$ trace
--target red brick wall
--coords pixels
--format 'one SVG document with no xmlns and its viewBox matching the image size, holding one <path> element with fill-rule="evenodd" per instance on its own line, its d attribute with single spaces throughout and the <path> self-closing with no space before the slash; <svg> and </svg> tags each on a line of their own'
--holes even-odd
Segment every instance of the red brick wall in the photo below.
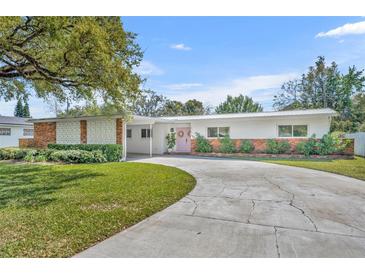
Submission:
<svg viewBox="0 0 365 274">
<path fill-rule="evenodd" d="M 237 149 L 239 149 L 241 142 L 245 140 L 250 140 L 253 144 L 255 148 L 253 152 L 254 153 L 261 153 L 265 152 L 266 148 L 266 143 L 268 139 L 232 139 Z M 291 152 L 295 152 L 296 145 L 299 143 L 307 140 L 307 138 L 278 138 L 277 141 L 288 141 L 291 146 Z M 210 144 L 212 145 L 214 153 L 215 152 L 219 152 L 219 148 L 220 144 L 219 139 L 209 139 Z M 354 144 L 353 139 L 352 141 L 343 154 L 348 155 L 353 155 L 354 153 Z M 191 148 L 192 152 L 195 152 L 196 146 L 196 140 L 192 138 L 191 144 Z"/>
<path fill-rule="evenodd" d="M 27 148 L 34 147 L 34 139 L 32 138 L 19 138 L 19 147 L 22 148 Z"/>
<path fill-rule="evenodd" d="M 87 144 L 87 121 L 85 120 L 81 120 L 80 123 L 80 143 L 83 144 Z"/>
<path fill-rule="evenodd" d="M 116 121 L 116 143 L 119 144 L 123 144 L 123 120 L 121 118 L 117 118 Z"/>
<path fill-rule="evenodd" d="M 56 143 L 56 122 L 40 122 L 38 123 L 34 123 L 34 146 L 40 148 L 46 148 L 48 144 L 52 143 Z"/>
</svg>

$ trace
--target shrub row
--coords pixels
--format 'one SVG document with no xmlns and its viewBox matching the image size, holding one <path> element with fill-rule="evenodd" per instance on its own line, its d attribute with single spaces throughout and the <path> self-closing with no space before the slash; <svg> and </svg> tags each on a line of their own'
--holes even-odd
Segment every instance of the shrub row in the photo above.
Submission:
<svg viewBox="0 0 365 274">
<path fill-rule="evenodd" d="M 331 134 L 325 135 L 320 139 L 316 139 L 314 135 L 306 141 L 301 142 L 296 145 L 295 150 L 296 153 L 303 154 L 307 156 L 312 155 L 328 155 L 336 153 L 342 153 L 349 144 L 349 140 L 341 139 L 339 133 L 335 133 Z M 237 149 L 229 135 L 219 139 L 220 143 L 218 151 L 221 153 L 234 153 L 238 152 L 245 153 L 252 153 L 255 149 L 255 148 L 251 140 L 243 140 L 241 143 L 239 148 Z M 285 140 L 280 141 L 271 139 L 266 141 L 266 148 L 265 152 L 269 154 L 285 154 L 291 152 L 291 146 L 289 142 Z M 203 136 L 199 134 L 196 134 L 196 147 L 195 151 L 198 152 L 209 153 L 213 151 L 213 148 L 209 141 Z"/>
<path fill-rule="evenodd" d="M 101 151 L 101 152 L 107 160 L 109 162 L 113 162 L 118 161 L 121 159 L 122 153 L 123 150 L 122 145 L 118 144 L 49 144 L 48 147 L 49 149 L 60 150 L 77 150 L 93 152 L 96 151 Z"/>
<path fill-rule="evenodd" d="M 22 160 L 30 162 L 44 162 L 49 161 L 71 163 L 98 163 L 107 162 L 107 160 L 101 151 L 94 151 L 72 150 L 63 150 L 45 149 L 41 150 L 31 149 L 26 149 L 8 148 L 6 149 L 0 149 L 0 160 Z"/>
</svg>

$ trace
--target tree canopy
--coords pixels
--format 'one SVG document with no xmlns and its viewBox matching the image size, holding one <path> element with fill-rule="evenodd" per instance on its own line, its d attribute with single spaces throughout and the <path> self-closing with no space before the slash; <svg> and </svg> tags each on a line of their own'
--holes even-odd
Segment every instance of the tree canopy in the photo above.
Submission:
<svg viewBox="0 0 365 274">
<path fill-rule="evenodd" d="M 228 95 L 225 101 L 220 104 L 215 108 L 215 112 L 219 114 L 226 113 L 235 113 L 256 112 L 261 112 L 263 111 L 263 107 L 258 103 L 254 102 L 252 98 L 245 96 L 241 94 L 240 96 L 235 97 Z"/>
<path fill-rule="evenodd" d="M 346 73 L 340 73 L 337 63 L 333 62 L 328 66 L 325 61 L 325 57 L 319 57 L 313 66 L 309 67 L 308 71 L 298 79 L 284 83 L 280 92 L 274 97 L 274 108 L 279 110 L 300 109 L 327 108 L 332 108 L 338 112 L 340 116 L 333 119 L 331 130 L 354 131 L 360 123 L 359 119 L 359 114 L 355 114 L 353 99 L 358 95 L 364 93 L 365 81 L 364 70 L 357 70 L 355 66 L 349 67 Z M 354 119 L 354 115 L 357 115 L 358 120 Z"/>
<path fill-rule="evenodd" d="M 36 96 L 43 98 L 55 97 L 58 101 L 81 99 L 90 100 L 95 99 L 96 94 L 106 101 L 121 105 L 138 94 L 141 81 L 140 77 L 132 70 L 141 63 L 142 53 L 135 39 L 136 35 L 130 32 L 125 31 L 119 17 L 27 17 L 0 17 L 0 99 L 10 100 L 21 96 L 29 90 L 34 91 Z"/>
</svg>

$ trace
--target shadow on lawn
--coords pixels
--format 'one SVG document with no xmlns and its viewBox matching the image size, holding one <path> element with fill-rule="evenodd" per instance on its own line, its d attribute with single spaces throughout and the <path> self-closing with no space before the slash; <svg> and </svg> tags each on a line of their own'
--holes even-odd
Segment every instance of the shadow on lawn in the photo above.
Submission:
<svg viewBox="0 0 365 274">
<path fill-rule="evenodd" d="M 86 169 L 78 168 L 65 170 L 63 169 L 59 170 L 51 166 L 42 166 L 23 164 L 18 165 L 8 165 L 0 166 L 0 209 L 9 205 L 20 207 L 29 207 L 44 206 L 57 199 L 52 194 L 59 190 L 76 186 L 79 184 L 78 180 L 99 176 L 103 176 L 103 174 L 90 171 L 90 169 Z"/>
</svg>

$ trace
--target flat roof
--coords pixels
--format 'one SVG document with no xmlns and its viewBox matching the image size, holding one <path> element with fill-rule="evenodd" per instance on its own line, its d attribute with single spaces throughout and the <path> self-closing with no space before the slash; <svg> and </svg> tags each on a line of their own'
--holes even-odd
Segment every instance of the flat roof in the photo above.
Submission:
<svg viewBox="0 0 365 274">
<path fill-rule="evenodd" d="M 32 124 L 29 120 L 31 119 L 27 118 L 18 117 L 10 116 L 4 116 L 0 115 L 0 124 L 13 125 L 32 125 Z"/>
<path fill-rule="evenodd" d="M 218 119 L 241 118 L 250 118 L 271 117 L 275 117 L 298 116 L 310 116 L 319 115 L 336 116 L 337 112 L 329 108 L 323 108 L 321 109 L 295 110 L 279 111 L 258 112 L 246 113 L 236 113 L 222 114 L 200 115 L 185 116 L 181 116 L 159 117 L 163 120 L 178 121 L 202 120 L 213 119 Z"/>
<path fill-rule="evenodd" d="M 323 108 L 321 109 L 298 110 L 278 111 L 259 112 L 249 113 L 240 113 L 218 114 L 199 115 L 183 116 L 152 117 L 136 115 L 133 115 L 132 122 L 137 120 L 142 121 L 147 121 L 152 123 L 157 122 L 163 122 L 186 121 L 201 120 L 220 119 L 243 118 L 255 118 L 276 117 L 299 116 L 313 116 L 317 115 L 336 116 L 337 112 L 329 108 Z M 73 120 L 82 120 L 106 118 L 123 118 L 122 113 L 117 115 L 105 115 L 89 116 L 67 117 L 57 117 L 34 119 L 30 119 L 29 122 L 49 122 Z"/>
</svg>

